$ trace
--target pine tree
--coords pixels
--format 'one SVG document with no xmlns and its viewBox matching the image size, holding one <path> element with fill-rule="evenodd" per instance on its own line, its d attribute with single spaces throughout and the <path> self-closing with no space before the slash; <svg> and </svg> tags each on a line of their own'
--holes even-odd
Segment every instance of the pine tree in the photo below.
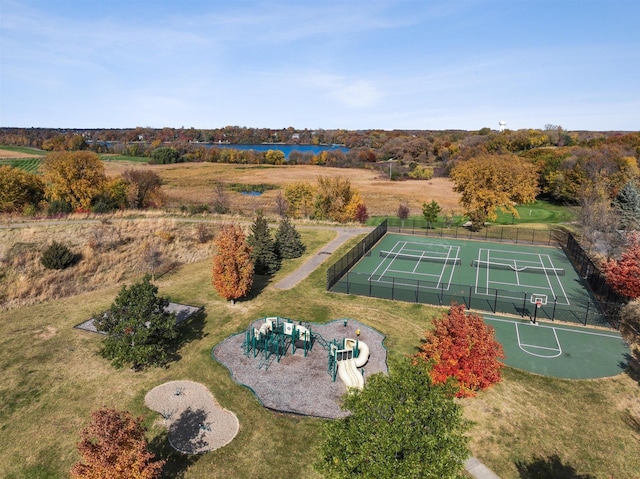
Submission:
<svg viewBox="0 0 640 479">
<path fill-rule="evenodd" d="M 283 216 L 281 220 L 275 236 L 275 245 L 277 253 L 281 259 L 290 259 L 300 257 L 305 252 L 306 248 L 301 240 L 301 236 L 287 216 Z"/>
<path fill-rule="evenodd" d="M 227 300 L 233 301 L 246 295 L 250 290 L 253 283 L 254 270 L 251 255 L 251 249 L 240 226 L 231 224 L 222 226 L 217 235 L 215 241 L 217 251 L 213 259 L 213 285 L 217 292 Z"/>
<path fill-rule="evenodd" d="M 504 366 L 497 358 L 504 358 L 503 346 L 495 340 L 493 328 L 485 324 L 481 316 L 474 314 L 465 314 L 464 305 L 452 305 L 449 312 L 434 321 L 434 330 L 425 332 L 425 337 L 415 358 L 433 363 L 430 373 L 434 383 L 445 383 L 451 376 L 457 380 L 459 387 L 456 396 L 461 397 L 474 396 L 476 391 L 487 388 L 501 379 L 500 369 Z"/>
<path fill-rule="evenodd" d="M 637 227 L 640 223 L 640 192 L 633 181 L 628 181 L 613 200 L 613 205 L 620 215 L 620 223 L 623 228 L 631 230 Z"/>
<path fill-rule="evenodd" d="M 276 251 L 275 243 L 271 236 L 266 218 L 259 211 L 251 229 L 251 233 L 248 238 L 248 243 L 252 250 L 251 254 L 254 264 L 254 269 L 255 273 L 260 275 L 273 274 L 280 269 L 280 260 Z"/>
</svg>

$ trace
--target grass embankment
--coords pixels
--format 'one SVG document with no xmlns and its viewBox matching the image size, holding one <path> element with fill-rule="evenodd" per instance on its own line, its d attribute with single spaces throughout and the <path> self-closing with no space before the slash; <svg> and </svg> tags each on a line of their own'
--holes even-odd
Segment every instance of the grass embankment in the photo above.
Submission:
<svg viewBox="0 0 640 479">
<path fill-rule="evenodd" d="M 527 205 L 519 205 L 515 207 L 519 215 L 518 219 L 510 213 L 504 213 L 498 209 L 497 219 L 489 224 L 496 225 L 525 225 L 529 228 L 545 227 L 547 225 L 573 222 L 576 218 L 576 214 L 575 207 L 561 205 L 545 200 L 538 199 L 535 203 Z M 460 226 L 468 221 L 468 217 L 459 214 L 453 216 L 449 223 L 453 226 Z M 372 217 L 366 223 L 372 226 L 376 226 L 382 222 L 386 217 Z M 424 222 L 424 217 L 419 215 L 415 215 L 408 217 L 405 221 L 409 222 L 413 221 L 420 222 Z M 440 215 L 437 222 L 433 223 L 438 227 L 446 221 L 446 216 Z"/>
<path fill-rule="evenodd" d="M 274 279 L 261 281 L 249 299 L 232 306 L 218 298 L 210 285 L 210 260 L 191 263 L 156 280 L 161 292 L 175 301 L 206 306 L 206 316 L 186 326 L 190 339 L 179 352 L 181 358 L 164 369 L 152 369 L 139 373 L 114 369 L 96 354 L 101 344 L 101 337 L 71 328 L 109 305 L 117 293 L 119 285 L 0 313 L 0 361 L 4 376 L 0 388 L 0 428 L 4 443 L 0 457 L 0 468 L 7 478 L 64 478 L 77 457 L 76 446 L 80 431 L 87 423 L 92 411 L 104 405 L 128 410 L 146 417 L 152 449 L 169 459 L 167 477 L 203 478 L 250 477 L 318 477 L 312 467 L 321 437 L 321 420 L 273 413 L 262 408 L 251 392 L 233 382 L 227 370 L 210 358 L 211 348 L 229 335 L 244 330 L 251 320 L 270 314 L 316 322 L 351 316 L 387 334 L 386 347 L 393 358 L 412 353 L 438 310 L 427 306 L 332 294 L 324 290 L 326 267 L 348 249 L 347 245 L 302 283 L 289 291 L 278 291 L 270 286 L 301 264 L 303 258 L 287 262 Z M 504 479 L 520 477 L 522 472 L 543 471 L 538 477 L 553 477 L 551 466 L 598 478 L 634 478 L 640 469 L 640 387 L 626 375 L 604 380 L 581 381 L 556 380 L 507 369 L 504 381 L 478 397 L 462 401 L 467 416 L 476 422 L 472 432 L 472 452 Z M 144 407 L 144 394 L 157 385 L 175 379 L 190 379 L 207 385 L 222 405 L 236 413 L 242 428 L 233 442 L 220 450 L 195 457 L 183 457 L 168 448 L 165 430 L 157 423 L 159 416 Z M 317 252 L 334 236 L 331 231 L 301 230 L 309 255 Z"/>
</svg>

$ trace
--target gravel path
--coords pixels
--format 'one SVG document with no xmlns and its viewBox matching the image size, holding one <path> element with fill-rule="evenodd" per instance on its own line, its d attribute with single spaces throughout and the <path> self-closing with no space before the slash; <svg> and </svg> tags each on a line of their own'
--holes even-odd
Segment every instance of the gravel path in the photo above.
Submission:
<svg viewBox="0 0 640 479">
<path fill-rule="evenodd" d="M 328 352 L 317 340 L 306 358 L 302 349 L 296 349 L 295 354 L 291 354 L 291 347 L 278 363 L 273 355 L 270 364 L 264 364 L 261 354 L 254 358 L 252 353 L 248 356 L 243 353 L 244 332 L 227 338 L 213 349 L 213 356 L 229 369 L 235 381 L 251 389 L 266 408 L 282 412 L 327 418 L 335 418 L 347 416 L 348 412 L 341 409 L 341 399 L 347 389 L 338 377 L 334 383 L 327 370 L 328 362 Z M 379 332 L 353 319 L 348 319 L 346 328 L 342 319 L 325 324 L 303 323 L 305 327 L 309 326 L 313 334 L 318 334 L 328 341 L 335 339 L 340 340 L 345 337 L 357 338 L 356 329 L 361 331 L 358 339 L 366 343 L 370 351 L 369 361 L 364 366 L 365 378 L 376 373 L 387 373 L 387 352 L 383 344 L 385 337 Z M 252 323 L 249 327 L 258 327 L 265 321 L 261 319 Z"/>
<path fill-rule="evenodd" d="M 190 381 L 171 381 L 156 387 L 147 393 L 145 397 L 145 404 L 151 409 L 161 414 L 168 429 L 168 436 L 170 444 L 178 451 L 188 454 L 198 454 L 220 448 L 232 441 L 239 431 L 239 423 L 235 414 L 221 407 L 208 389 L 202 384 Z"/>
</svg>

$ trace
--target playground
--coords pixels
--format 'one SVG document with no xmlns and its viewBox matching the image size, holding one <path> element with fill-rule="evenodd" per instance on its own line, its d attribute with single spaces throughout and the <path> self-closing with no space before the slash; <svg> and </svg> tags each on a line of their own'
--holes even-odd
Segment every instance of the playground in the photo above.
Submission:
<svg viewBox="0 0 640 479">
<path fill-rule="evenodd" d="M 387 372 L 387 353 L 383 344 L 385 337 L 378 331 L 353 319 L 343 318 L 324 324 L 318 324 L 273 317 L 259 319 L 251 323 L 245 331 L 227 338 L 213 349 L 212 356 L 230 370 L 234 380 L 252 390 L 264 407 L 281 412 L 327 418 L 345 417 L 349 414 L 340 408 L 342 396 L 351 388 L 361 388 L 369 375 Z"/>
</svg>

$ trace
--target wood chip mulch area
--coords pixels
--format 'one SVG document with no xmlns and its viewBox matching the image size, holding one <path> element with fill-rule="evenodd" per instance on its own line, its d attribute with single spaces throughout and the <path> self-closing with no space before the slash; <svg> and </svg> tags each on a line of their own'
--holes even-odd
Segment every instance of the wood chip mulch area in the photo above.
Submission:
<svg viewBox="0 0 640 479">
<path fill-rule="evenodd" d="M 347 388 L 338 376 L 334 383 L 328 371 L 328 352 L 317 340 L 306 358 L 302 349 L 296 349 L 295 355 L 291 353 L 291 347 L 278 363 L 274 355 L 269 363 L 265 365 L 260 352 L 254 359 L 253 352 L 248 356 L 244 354 L 243 345 L 245 332 L 227 338 L 213 349 L 213 356 L 229 369 L 235 381 L 251 389 L 265 407 L 276 411 L 325 418 L 336 418 L 348 416 L 348 412 L 341 409 L 342 398 Z M 348 319 L 346 328 L 343 320 L 339 319 L 326 324 L 302 323 L 305 327 L 310 327 L 313 334 L 318 334 L 328 341 L 335 339 L 339 341 L 344 337 L 357 338 L 366 343 L 370 351 L 370 357 L 364 367 L 365 378 L 376 373 L 387 373 L 387 352 L 383 344 L 385 337 L 379 332 L 353 319 Z M 264 319 L 254 321 L 250 326 L 259 328 Z M 355 335 L 359 328 L 360 336 Z"/>
</svg>

